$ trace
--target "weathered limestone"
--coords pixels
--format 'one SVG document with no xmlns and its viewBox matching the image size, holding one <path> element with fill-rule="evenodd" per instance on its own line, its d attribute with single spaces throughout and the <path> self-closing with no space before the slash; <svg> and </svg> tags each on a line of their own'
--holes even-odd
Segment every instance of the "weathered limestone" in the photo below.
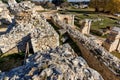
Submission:
<svg viewBox="0 0 120 80">
<path fill-rule="evenodd" d="M 82 52 L 82 54 L 89 64 L 90 65 L 98 71 L 99 71 L 104 78 L 106 80 L 111 80 L 109 79 L 116 80 L 120 80 L 120 77 L 118 76 L 120 71 L 120 60 L 116 57 L 111 54 L 101 46 L 100 46 L 93 41 L 91 40 L 87 37 L 80 33 L 80 31 L 76 29 L 72 29 L 71 26 L 72 25 L 65 24 L 61 22 L 57 16 L 58 15 L 55 15 L 51 18 L 53 19 L 53 23 L 56 24 L 57 24 L 57 26 L 62 28 L 65 29 L 66 29 L 66 30 L 71 37 L 76 43 L 78 45 Z M 93 62 L 90 62 L 91 61 Z"/>
<path fill-rule="evenodd" d="M 5 53 L 11 49 L 15 47 L 18 47 L 18 51 L 25 51 L 25 49 L 26 43 L 31 41 L 32 47 L 33 47 L 33 51 L 36 52 L 39 50 L 43 51 L 44 50 L 51 49 L 49 48 L 54 48 L 59 45 L 59 37 L 58 35 L 52 27 L 46 20 L 42 14 L 39 14 L 35 11 L 39 9 L 35 9 L 35 4 L 34 4 L 29 1 L 24 1 L 20 3 L 16 3 L 15 0 L 9 0 L 9 6 L 10 10 L 15 17 L 15 21 L 16 23 L 10 31 L 11 32 L 9 32 L 5 34 L 0 36 L 0 49 L 2 53 Z M 34 9 L 36 10 L 33 10 Z"/>
<path fill-rule="evenodd" d="M 30 10 L 34 11 L 38 11 L 36 12 L 42 11 L 45 9 L 41 6 L 36 6 L 36 5 Z"/>
<path fill-rule="evenodd" d="M 59 19 L 64 23 L 66 23 L 72 25 L 72 28 L 75 28 L 74 23 L 74 15 L 66 14 L 60 14 L 56 13 L 57 16 L 58 14 Z M 54 13 L 55 12 L 48 13 L 50 12 L 45 12 L 41 13 L 48 19 L 51 19 L 51 17 Z"/>
<path fill-rule="evenodd" d="M 13 5 L 17 4 L 16 0 L 8 0 L 8 4 L 9 6 L 13 6 Z"/>
<path fill-rule="evenodd" d="M 0 1 L 0 24 L 1 22 L 0 26 L 2 24 L 8 24 L 12 23 L 12 18 L 10 16 L 9 10 L 6 8 L 8 7 L 7 4 L 5 4 Z"/>
<path fill-rule="evenodd" d="M 84 59 L 81 57 L 76 56 L 74 52 L 68 44 L 65 44 L 65 45 L 58 47 L 55 49 L 49 51 L 43 52 L 38 52 L 35 54 L 31 56 L 26 60 L 26 64 L 24 65 L 11 70 L 8 72 L 1 72 L 0 75 L 0 80 L 6 80 L 4 79 L 11 80 L 43 80 L 75 80 L 103 80 L 102 76 L 97 72 L 89 67 Z"/>
<path fill-rule="evenodd" d="M 24 1 L 20 3 L 13 3 L 15 2 L 11 3 L 11 4 L 10 6 L 9 4 L 10 10 L 14 15 L 22 11 L 25 11 L 33 8 L 35 4 L 34 4 L 29 1 Z"/>
<path fill-rule="evenodd" d="M 34 52 L 37 52 L 39 48 L 40 51 L 41 50 L 45 50 L 49 48 L 54 48 L 59 45 L 59 36 L 57 34 L 48 22 L 46 22 L 46 20 L 40 13 L 40 15 L 35 12 L 23 12 L 19 13 L 16 17 L 16 22 L 17 22 L 16 24 L 10 32 L 6 34 L 0 36 L 0 48 L 3 53 L 7 52 L 8 51 L 14 47 L 21 45 L 26 45 L 24 44 L 28 41 L 30 41 L 30 36 L 31 38 L 32 45 Z M 44 47 L 41 47 L 42 46 Z"/>
<path fill-rule="evenodd" d="M 1 1 L 0 2 L 0 13 L 7 8 L 7 5 L 5 4 Z"/>
<path fill-rule="evenodd" d="M 92 20 L 86 19 L 82 22 L 81 28 L 80 26 L 80 31 L 84 34 L 89 34 L 90 33 L 91 21 Z"/>
<path fill-rule="evenodd" d="M 31 36 L 33 38 L 31 40 L 34 52 L 36 52 L 46 50 L 52 48 L 56 48 L 54 47 L 59 46 L 59 36 L 55 31 L 52 26 L 48 23 L 43 15 L 41 15 L 42 18 L 40 22 L 41 22 L 42 25 L 40 27 L 40 24 L 36 24 L 36 28 L 38 26 L 39 27 L 41 28 L 37 28 L 35 29 Z"/>
<path fill-rule="evenodd" d="M 9 0 L 10 2 L 9 1 L 9 6 L 11 11 L 14 15 L 22 11 L 34 11 L 32 12 L 41 11 L 45 9 L 40 6 L 36 6 L 33 2 L 32 4 L 31 1 L 23 1 L 20 3 L 18 3 L 14 2 L 14 0 L 13 1 L 12 3 L 11 1 Z"/>
<path fill-rule="evenodd" d="M 60 20 L 67 24 L 73 25 L 74 27 L 74 15 L 70 15 L 66 14 L 62 15 L 63 14 L 58 14 Z"/>
<path fill-rule="evenodd" d="M 116 27 L 114 27 L 111 31 L 111 32 L 108 37 L 103 44 L 104 47 L 110 52 L 117 50 L 119 53 L 120 51 L 120 45 L 119 47 L 120 43 L 120 28 Z"/>
</svg>

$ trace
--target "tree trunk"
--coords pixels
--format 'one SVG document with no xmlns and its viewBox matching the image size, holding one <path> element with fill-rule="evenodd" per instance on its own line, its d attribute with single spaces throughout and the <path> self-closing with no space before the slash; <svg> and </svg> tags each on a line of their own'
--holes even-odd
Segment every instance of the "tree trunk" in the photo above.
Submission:
<svg viewBox="0 0 120 80">
<path fill-rule="evenodd" d="M 95 12 L 99 12 L 99 9 L 97 8 L 95 8 Z"/>
</svg>

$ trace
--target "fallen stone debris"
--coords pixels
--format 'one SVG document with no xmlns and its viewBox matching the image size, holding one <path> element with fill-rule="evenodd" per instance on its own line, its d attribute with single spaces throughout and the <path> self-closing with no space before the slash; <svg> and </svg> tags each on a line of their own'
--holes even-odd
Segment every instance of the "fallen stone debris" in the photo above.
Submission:
<svg viewBox="0 0 120 80">
<path fill-rule="evenodd" d="M 81 57 L 76 56 L 74 52 L 68 44 L 65 44 L 65 45 L 58 47 L 55 49 L 51 49 L 50 51 L 42 52 L 44 53 L 38 52 L 31 56 L 26 60 L 26 64 L 24 65 L 11 70 L 12 71 L 6 72 L 4 72 L 0 73 L 0 80 L 32 80 L 63 80 L 103 80 L 102 76 L 97 72 L 89 67 L 84 59 Z"/>
</svg>

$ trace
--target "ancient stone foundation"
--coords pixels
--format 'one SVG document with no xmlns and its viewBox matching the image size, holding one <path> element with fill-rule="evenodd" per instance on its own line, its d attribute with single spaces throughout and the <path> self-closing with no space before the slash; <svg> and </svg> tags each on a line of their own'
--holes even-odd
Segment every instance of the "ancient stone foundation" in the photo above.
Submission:
<svg viewBox="0 0 120 80">
<path fill-rule="evenodd" d="M 110 52 L 114 51 L 118 51 L 120 54 L 120 28 L 114 27 L 111 31 L 108 37 L 103 44 L 104 47 Z"/>
<path fill-rule="evenodd" d="M 80 28 L 81 33 L 85 34 L 89 34 L 90 33 L 91 21 L 92 20 L 86 19 L 82 21 L 82 24 Z"/>
</svg>

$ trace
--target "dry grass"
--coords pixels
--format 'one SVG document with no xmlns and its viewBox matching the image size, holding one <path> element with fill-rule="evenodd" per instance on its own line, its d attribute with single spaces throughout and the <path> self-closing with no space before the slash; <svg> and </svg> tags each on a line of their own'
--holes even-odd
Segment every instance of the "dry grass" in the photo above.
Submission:
<svg viewBox="0 0 120 80">
<path fill-rule="evenodd" d="M 118 58 L 120 59 L 120 53 L 116 51 L 114 51 L 110 53 L 112 54 Z"/>
</svg>

